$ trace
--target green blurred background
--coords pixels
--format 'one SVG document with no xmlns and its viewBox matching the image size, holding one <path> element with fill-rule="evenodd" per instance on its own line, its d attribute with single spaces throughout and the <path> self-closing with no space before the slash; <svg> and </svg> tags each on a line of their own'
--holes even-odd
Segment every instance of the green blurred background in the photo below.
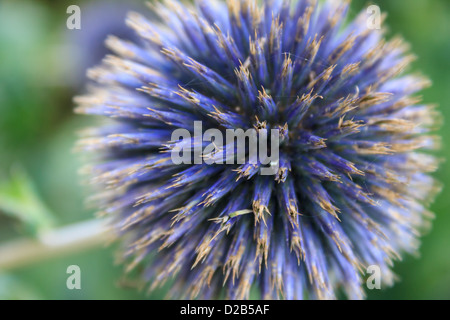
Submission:
<svg viewBox="0 0 450 320">
<path fill-rule="evenodd" d="M 103 47 L 103 39 L 108 32 L 124 37 L 132 37 L 121 23 L 128 8 L 140 10 L 142 2 L 101 0 L 81 1 L 0 0 L 0 243 L 24 236 L 31 237 L 42 229 L 65 225 L 93 218 L 94 213 L 85 207 L 84 200 L 88 193 L 77 173 L 82 161 L 72 150 L 77 137 L 76 132 L 89 124 L 89 119 L 73 114 L 72 97 L 83 90 L 85 70 L 97 62 L 107 52 Z M 0 274 L 0 299 L 159 299 L 164 297 L 164 289 L 150 294 L 132 289 L 123 279 L 121 266 L 115 264 L 114 246 L 100 248 L 45 261 Z M 386 24 L 389 28 L 389 37 L 400 33 L 411 44 L 412 50 L 419 58 L 411 68 L 416 71 L 420 70 L 433 80 L 433 86 L 423 92 L 425 102 L 439 104 L 444 120 L 450 117 L 450 1 L 446 0 L 378 0 L 371 3 L 379 5 L 382 11 L 388 13 Z M 448 162 L 443 164 L 436 175 L 444 185 L 443 191 L 431 208 L 437 215 L 431 230 L 423 239 L 419 257 L 405 257 L 404 261 L 396 263 L 395 270 L 401 280 L 393 287 L 368 292 L 369 299 L 450 299 L 450 199 L 449 195 L 450 167 Z M 82 271 L 82 290 L 67 290 L 66 285 L 66 268 L 72 264 L 79 265 Z M 81 30 L 68 30 L 66 26 L 67 7 L 74 4 L 81 7 Z M 450 158 L 446 144 L 450 137 L 450 130 L 445 121 L 441 131 L 443 141 L 442 158 Z M 353 0 L 351 15 L 368 6 L 367 1 Z"/>
</svg>

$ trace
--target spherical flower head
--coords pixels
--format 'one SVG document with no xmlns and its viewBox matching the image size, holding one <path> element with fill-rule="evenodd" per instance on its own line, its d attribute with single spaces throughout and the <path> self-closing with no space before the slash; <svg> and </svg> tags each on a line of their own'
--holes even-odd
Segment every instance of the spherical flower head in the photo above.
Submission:
<svg viewBox="0 0 450 320">
<path fill-rule="evenodd" d="M 215 0 L 195 2 L 193 6 L 172 1 L 151 5 L 161 18 L 150 20 L 137 13 L 128 14 L 127 24 L 136 31 L 140 41 L 135 43 L 112 37 L 106 43 L 115 54 L 105 58 L 101 66 L 89 71 L 93 83 L 88 94 L 77 98 L 77 112 L 109 118 L 106 124 L 88 131 L 78 146 L 100 157 L 87 169 L 102 191 L 95 198 L 102 213 L 111 217 L 123 247 L 129 271 L 138 265 L 142 278 L 154 288 L 172 278 L 170 296 L 176 298 L 248 298 L 252 288 L 264 299 L 296 299 L 363 298 L 366 267 L 376 265 L 381 271 L 381 281 L 386 285 L 393 282 L 392 262 L 405 253 L 414 253 L 418 246 L 418 237 L 432 215 L 427 209 L 438 188 L 430 173 L 436 169 L 437 160 L 426 152 L 437 147 L 436 138 L 429 133 L 436 127 L 436 113 L 432 106 L 421 104 L 417 93 L 429 83 L 422 76 L 403 73 L 412 60 L 402 39 L 383 40 L 383 30 L 369 29 L 365 10 L 354 21 L 347 21 L 348 1 L 291 1 Z M 176 164 L 172 157 L 174 150 L 203 151 L 201 159 L 234 159 L 233 147 L 204 148 L 212 142 L 195 139 L 195 123 L 202 123 L 202 130 L 217 129 L 224 133 L 231 129 L 277 130 L 278 159 L 268 164 L 277 168 L 272 175 L 262 174 L 268 162 L 246 158 L 243 163 L 188 161 Z M 193 134 L 191 139 L 174 139 L 172 134 L 178 128 Z"/>
</svg>

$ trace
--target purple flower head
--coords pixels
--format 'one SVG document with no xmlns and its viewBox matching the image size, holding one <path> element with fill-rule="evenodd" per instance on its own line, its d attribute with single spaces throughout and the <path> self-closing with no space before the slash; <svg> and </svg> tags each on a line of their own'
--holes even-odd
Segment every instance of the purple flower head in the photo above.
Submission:
<svg viewBox="0 0 450 320">
<path fill-rule="evenodd" d="M 141 39 L 139 44 L 110 37 L 106 44 L 115 54 L 105 58 L 102 64 L 89 72 L 93 83 L 88 94 L 77 98 L 77 112 L 111 119 L 105 125 L 91 130 L 78 146 L 101 157 L 89 169 L 92 179 L 103 191 L 95 198 L 103 213 L 110 216 L 125 248 L 124 255 L 130 270 L 139 265 L 142 277 L 154 288 L 173 278 L 171 297 L 248 299 L 251 287 L 265 299 L 284 299 L 363 298 L 366 267 L 377 265 L 384 285 L 393 282 L 392 261 L 417 250 L 419 232 L 426 226 L 431 214 L 427 209 L 438 188 L 430 173 L 436 169 L 437 160 L 426 152 L 437 147 L 437 139 L 430 134 L 437 122 L 433 107 L 422 104 L 416 94 L 429 83 L 421 75 L 403 74 L 412 59 L 401 39 L 383 40 L 383 30 L 368 29 L 365 10 L 353 21 L 345 20 L 349 1 L 276 0 L 272 1 L 232 0 L 226 1 L 196 1 L 192 6 L 171 0 L 151 5 L 160 18 L 152 21 L 137 13 L 128 14 L 127 23 Z M 193 149 L 205 147 L 201 141 L 171 140 L 172 131 L 181 128 L 193 133 L 195 121 L 201 121 L 204 129 L 280 129 L 278 171 L 273 175 L 261 175 L 262 164 L 191 163 L 174 164 L 169 151 L 187 144 Z M 227 148 L 220 151 L 228 158 Z"/>
</svg>

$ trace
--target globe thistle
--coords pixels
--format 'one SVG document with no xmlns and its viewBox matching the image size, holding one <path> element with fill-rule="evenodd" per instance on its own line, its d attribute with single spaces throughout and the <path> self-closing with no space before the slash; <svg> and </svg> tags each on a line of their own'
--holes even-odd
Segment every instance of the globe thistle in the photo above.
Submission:
<svg viewBox="0 0 450 320">
<path fill-rule="evenodd" d="M 150 5 L 160 18 L 152 21 L 137 13 L 128 14 L 127 24 L 135 30 L 140 40 L 138 44 L 111 37 L 105 42 L 115 55 L 107 56 L 101 65 L 88 72 L 93 81 L 87 95 L 77 98 L 77 112 L 111 119 L 100 127 L 88 130 L 78 146 L 99 156 L 88 168 L 93 180 L 103 191 L 94 197 L 103 214 L 112 217 L 115 229 L 125 248 L 123 255 L 130 270 L 138 266 L 142 277 L 152 289 L 172 278 L 170 297 L 248 299 L 252 288 L 264 299 L 298 299 L 363 298 L 366 267 L 373 265 L 380 267 L 382 283 L 389 285 L 393 282 L 392 263 L 406 253 L 416 253 L 420 233 L 428 224 L 431 213 L 426 209 L 438 189 L 430 173 L 436 169 L 437 160 L 426 152 L 437 147 L 437 139 L 429 133 L 436 127 L 436 112 L 432 106 L 422 104 L 416 93 L 429 84 L 421 75 L 403 74 L 413 59 L 401 38 L 384 41 L 384 31 L 368 29 L 366 11 L 351 21 L 346 20 L 348 1 L 276 0 L 272 1 L 232 0 L 226 1 L 196 1 L 194 5 L 170 1 Z M 180 127 L 193 133 L 195 121 L 202 121 L 203 129 L 274 128 L 280 132 L 278 171 L 273 175 L 261 175 L 262 164 L 173 164 L 171 152 L 185 142 L 198 149 L 205 146 L 191 141 L 171 141 L 171 133 Z"/>
</svg>

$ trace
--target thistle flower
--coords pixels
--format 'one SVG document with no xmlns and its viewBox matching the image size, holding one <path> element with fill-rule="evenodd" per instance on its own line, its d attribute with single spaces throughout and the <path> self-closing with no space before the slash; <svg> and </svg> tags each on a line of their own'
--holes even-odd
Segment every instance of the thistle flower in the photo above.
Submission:
<svg viewBox="0 0 450 320">
<path fill-rule="evenodd" d="M 395 276 L 390 269 L 394 260 L 417 250 L 419 232 L 428 225 L 430 214 L 427 208 L 438 188 L 429 173 L 435 170 L 438 161 L 426 151 L 437 147 L 436 138 L 430 134 L 437 122 L 434 107 L 422 104 L 416 93 L 429 84 L 421 75 L 404 74 L 404 70 L 413 59 L 402 39 L 383 40 L 384 31 L 367 29 L 365 11 L 352 21 L 345 21 L 349 1 L 273 1 L 231 0 L 226 3 L 215 1 L 197 1 L 193 7 L 172 0 L 151 5 L 162 19 L 152 22 L 136 12 L 128 15 L 127 24 L 137 32 L 141 43 L 133 43 L 110 37 L 105 43 L 116 54 L 105 58 L 103 64 L 88 73 L 94 81 L 89 94 L 77 98 L 77 112 L 113 119 L 99 128 L 89 130 L 78 146 L 102 157 L 88 169 L 93 179 L 104 191 L 95 197 L 102 212 L 113 218 L 115 227 L 125 247 L 124 255 L 130 270 L 138 265 L 152 289 L 173 277 L 171 297 L 249 299 L 250 288 L 255 288 L 263 299 L 363 298 L 364 268 L 374 264 L 380 268 L 383 284 L 391 284 Z M 171 133 L 178 127 L 193 131 L 194 121 L 202 121 L 204 128 L 280 128 L 279 171 L 273 176 L 260 175 L 261 165 L 194 164 L 174 165 L 169 151 L 180 145 L 181 141 L 171 141 Z"/>
</svg>

